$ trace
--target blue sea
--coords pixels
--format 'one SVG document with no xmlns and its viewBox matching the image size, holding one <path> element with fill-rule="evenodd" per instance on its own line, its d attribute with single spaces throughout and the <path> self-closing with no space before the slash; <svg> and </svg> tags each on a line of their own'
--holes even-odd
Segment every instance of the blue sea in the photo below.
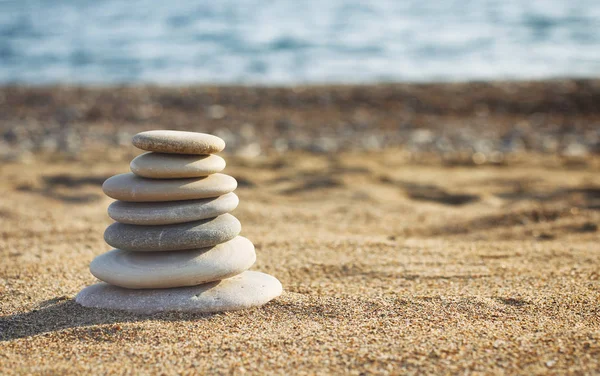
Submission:
<svg viewBox="0 0 600 376">
<path fill-rule="evenodd" d="M 97 84 L 132 83 L 182 84 L 201 83 L 252 84 L 355 83 L 402 81 L 413 82 L 550 78 L 559 77 L 600 77 L 600 0 L 262 0 L 183 0 L 161 1 L 121 0 L 0 0 L 0 83 L 21 83 L 34 84 L 67 83 Z"/>
</svg>

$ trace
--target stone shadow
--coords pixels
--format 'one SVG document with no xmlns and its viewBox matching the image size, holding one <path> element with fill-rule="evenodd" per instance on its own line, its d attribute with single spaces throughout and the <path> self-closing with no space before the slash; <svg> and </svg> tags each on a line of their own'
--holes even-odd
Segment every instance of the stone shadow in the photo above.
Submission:
<svg viewBox="0 0 600 376">
<path fill-rule="evenodd" d="M 40 303 L 37 308 L 28 312 L 0 317 L 0 342 L 54 332 L 66 329 L 87 327 L 96 325 L 138 322 L 149 320 L 174 321 L 186 321 L 207 319 L 220 313 L 207 314 L 175 312 L 151 314 L 137 314 L 120 311 L 104 309 L 88 308 L 81 306 L 72 299 L 65 297 L 57 297 Z"/>
</svg>

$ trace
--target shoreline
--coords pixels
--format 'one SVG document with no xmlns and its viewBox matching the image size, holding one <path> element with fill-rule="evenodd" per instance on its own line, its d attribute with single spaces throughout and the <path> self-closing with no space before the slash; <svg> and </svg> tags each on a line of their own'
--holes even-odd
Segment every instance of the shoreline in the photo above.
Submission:
<svg viewBox="0 0 600 376">
<path fill-rule="evenodd" d="M 584 158 L 600 154 L 600 79 L 564 79 L 541 81 L 513 81 L 450 83 L 398 83 L 363 85 L 327 85 L 284 87 L 238 86 L 191 86 L 169 87 L 149 85 L 93 87 L 61 85 L 44 87 L 0 86 L 0 159 L 19 160 L 22 155 L 63 154 L 73 156 L 90 149 L 115 150 L 125 144 L 132 135 L 142 130 L 163 128 L 214 133 L 225 139 L 230 153 L 251 156 L 298 151 L 320 153 L 401 148 L 417 155 L 435 154 L 443 159 L 502 164 L 513 155 L 532 153 Z"/>
<path fill-rule="evenodd" d="M 26 81 L 4 82 L 0 81 L 0 87 L 54 88 L 58 87 L 87 88 L 105 89 L 119 87 L 184 88 L 244 88 L 286 89 L 293 88 L 330 88 L 384 86 L 438 86 L 484 84 L 521 84 L 554 83 L 569 81 L 591 82 L 600 80 L 600 78 L 588 75 L 580 76 L 554 76 L 522 79 L 516 78 L 478 79 L 440 80 L 393 80 L 345 82 L 341 81 L 328 81 L 293 83 L 280 83 L 266 84 L 258 82 L 238 83 L 200 82 L 179 83 L 132 81 L 125 81 L 102 84 L 82 81 L 64 82 L 58 81 L 39 84 L 34 84 Z"/>
</svg>

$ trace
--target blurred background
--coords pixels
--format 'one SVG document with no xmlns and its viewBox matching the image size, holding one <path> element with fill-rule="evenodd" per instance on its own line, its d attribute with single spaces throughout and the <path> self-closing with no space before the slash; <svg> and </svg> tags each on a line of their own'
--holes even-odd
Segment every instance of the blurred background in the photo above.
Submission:
<svg viewBox="0 0 600 376">
<path fill-rule="evenodd" d="M 229 152 L 250 156 L 299 150 L 321 153 L 398 147 L 419 160 L 428 157 L 450 163 L 504 164 L 507 158 L 528 152 L 583 158 L 599 152 L 600 2 L 593 0 L 505 0 L 437 1 L 431 0 L 377 1 L 341 0 L 337 1 L 251 0 L 207 2 L 92 1 L 0 1 L 0 151 L 5 160 L 24 160 L 42 152 L 78 157 L 82 151 L 127 145 L 132 134 L 144 129 L 167 128 L 213 132 L 227 140 Z"/>
<path fill-rule="evenodd" d="M 0 82 L 37 84 L 56 83 L 146 83 L 179 84 L 202 83 L 252 84 L 355 83 L 399 81 L 454 81 L 596 76 L 600 71 L 600 2 L 593 0 L 492 0 L 448 1 L 426 0 L 378 1 L 344 0 L 316 1 L 273 0 L 178 1 L 174 4 L 169 2 L 103 0 L 99 1 L 52 0 L 48 1 L 0 1 Z"/>
</svg>

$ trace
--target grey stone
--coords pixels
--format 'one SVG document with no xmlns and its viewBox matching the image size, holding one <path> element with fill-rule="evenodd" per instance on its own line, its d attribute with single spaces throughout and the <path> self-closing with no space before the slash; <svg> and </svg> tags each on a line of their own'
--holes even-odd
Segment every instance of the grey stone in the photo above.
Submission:
<svg viewBox="0 0 600 376">
<path fill-rule="evenodd" d="M 225 142 L 220 138 L 216 136 L 202 133 L 168 130 L 154 130 L 139 133 L 134 136 L 132 140 L 133 145 L 144 150 L 163 153 L 188 154 L 211 154 L 221 152 L 225 147 Z"/>
<path fill-rule="evenodd" d="M 191 222 L 160 226 L 149 226 L 114 223 L 107 228 L 104 234 L 105 241 L 114 248 L 132 251 L 170 251 L 200 248 L 212 246 L 232 239 L 241 232 L 241 224 L 232 214 L 224 214 L 215 218 L 207 219 Z"/>
<path fill-rule="evenodd" d="M 239 274 L 248 269 L 255 263 L 256 256 L 253 244 L 246 238 L 239 236 L 231 240 L 213 247 L 182 251 L 160 252 L 135 252 L 116 249 L 96 257 L 90 265 L 90 272 L 99 279 L 110 284 L 132 289 L 165 288 L 192 286 L 223 279 Z"/>
<path fill-rule="evenodd" d="M 206 313 L 237 310 L 260 306 L 279 296 L 282 292 L 282 284 L 274 277 L 263 273 L 251 271 L 247 271 L 230 278 L 197 286 L 166 289 L 128 289 L 103 283 L 96 284 L 85 288 L 75 297 L 76 302 L 86 307 L 122 310 L 144 314 L 174 311 Z"/>
<path fill-rule="evenodd" d="M 111 218 L 118 222 L 127 224 L 148 225 L 161 225 L 190 222 L 215 217 L 232 211 L 238 206 L 239 200 L 236 194 L 232 192 L 215 198 L 192 200 L 161 202 L 135 202 L 115 201 L 108 208 L 108 213 Z"/>
<path fill-rule="evenodd" d="M 231 176 L 219 173 L 200 178 L 176 179 L 151 179 L 139 177 L 132 173 L 126 173 L 111 177 L 105 181 L 102 187 L 105 194 L 112 198 L 123 201 L 140 202 L 153 202 L 187 200 L 205 198 L 217 197 L 233 191 L 237 186 L 237 181 Z"/>
<path fill-rule="evenodd" d="M 158 179 L 189 178 L 207 176 L 221 171 L 225 168 L 226 164 L 225 160 L 217 155 L 193 155 L 169 154 L 150 152 L 138 156 L 131 161 L 130 166 L 132 172 L 137 175 L 143 177 Z"/>
</svg>

